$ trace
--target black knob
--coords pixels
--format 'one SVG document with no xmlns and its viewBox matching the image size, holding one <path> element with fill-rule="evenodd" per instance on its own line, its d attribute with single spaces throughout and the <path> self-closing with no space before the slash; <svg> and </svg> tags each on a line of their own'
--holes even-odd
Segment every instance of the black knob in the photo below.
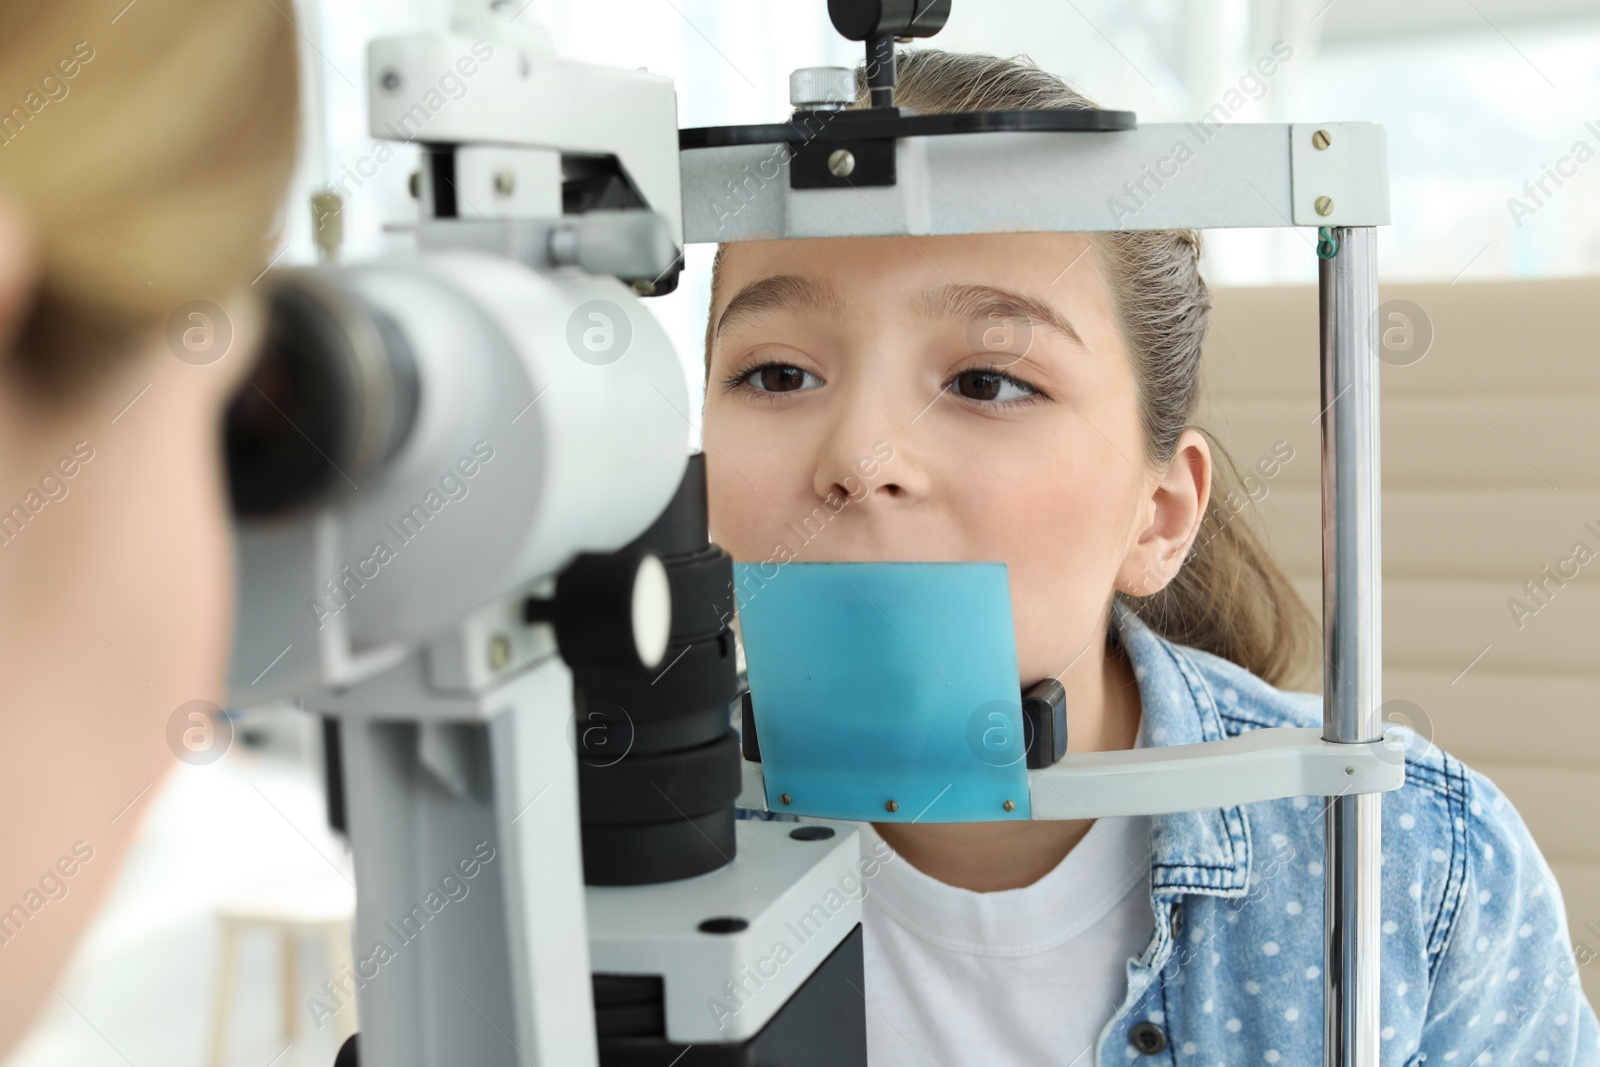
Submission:
<svg viewBox="0 0 1600 1067">
<path fill-rule="evenodd" d="M 524 605 L 524 617 L 527 622 L 550 621 L 555 625 L 557 643 L 563 658 L 571 665 L 648 669 L 659 665 L 666 650 L 672 623 L 672 599 L 669 579 L 660 558 L 653 553 L 634 550 L 610 554 L 580 554 L 558 578 L 554 600 L 528 599 Z"/>
<path fill-rule="evenodd" d="M 950 15 L 950 0 L 829 0 L 828 6 L 830 18 L 838 32 L 848 40 L 865 41 L 878 36 L 915 37 L 930 37 L 943 28 Z"/>
</svg>

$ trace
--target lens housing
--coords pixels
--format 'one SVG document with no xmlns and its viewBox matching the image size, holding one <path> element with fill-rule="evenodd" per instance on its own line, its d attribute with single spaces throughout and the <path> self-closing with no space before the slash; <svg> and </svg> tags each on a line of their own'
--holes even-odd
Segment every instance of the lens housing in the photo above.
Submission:
<svg viewBox="0 0 1600 1067">
<path fill-rule="evenodd" d="M 317 505 L 343 488 L 352 488 L 399 449 L 415 421 L 419 398 L 417 364 L 406 338 L 388 314 L 334 283 L 327 275 L 289 269 L 272 273 L 264 343 L 251 377 L 232 398 L 225 417 L 224 444 L 233 515 L 255 519 L 286 516 Z"/>
</svg>

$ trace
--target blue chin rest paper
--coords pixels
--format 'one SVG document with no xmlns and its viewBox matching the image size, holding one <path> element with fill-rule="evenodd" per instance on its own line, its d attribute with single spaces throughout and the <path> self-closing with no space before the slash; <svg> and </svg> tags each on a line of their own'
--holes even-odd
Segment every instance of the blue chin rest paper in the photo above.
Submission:
<svg viewBox="0 0 1600 1067">
<path fill-rule="evenodd" d="M 734 563 L 735 592 L 769 810 L 844 820 L 924 823 L 1025 820 L 1030 816 L 1019 676 L 1006 567 L 1002 562 L 792 562 L 784 564 Z"/>
</svg>

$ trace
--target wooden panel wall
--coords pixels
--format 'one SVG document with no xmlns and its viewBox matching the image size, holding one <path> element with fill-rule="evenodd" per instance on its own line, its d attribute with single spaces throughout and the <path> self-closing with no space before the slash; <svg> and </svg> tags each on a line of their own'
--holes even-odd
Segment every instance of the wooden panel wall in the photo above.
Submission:
<svg viewBox="0 0 1600 1067">
<path fill-rule="evenodd" d="M 1381 322 L 1393 361 L 1380 368 L 1383 555 L 1383 701 L 1406 699 L 1421 708 L 1433 740 L 1497 782 L 1526 821 L 1559 882 L 1579 960 L 1600 956 L 1600 327 L 1600 277 L 1482 282 L 1384 284 Z M 1315 286 L 1217 289 L 1202 373 L 1206 394 L 1197 421 L 1221 441 L 1242 473 L 1287 440 L 1295 458 L 1255 490 L 1260 502 L 1249 504 L 1278 559 L 1314 612 L 1321 611 L 1318 318 Z M 1580 969 L 1591 1003 L 1600 1004 L 1600 957 Z"/>
</svg>

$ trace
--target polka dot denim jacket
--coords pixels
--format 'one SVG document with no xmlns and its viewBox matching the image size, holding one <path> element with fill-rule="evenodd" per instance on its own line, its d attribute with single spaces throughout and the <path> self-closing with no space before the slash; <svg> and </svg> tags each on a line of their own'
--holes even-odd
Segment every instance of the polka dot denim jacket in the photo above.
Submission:
<svg viewBox="0 0 1600 1067">
<path fill-rule="evenodd" d="M 1600 1067 L 1600 1025 L 1582 990 L 1559 887 L 1518 813 L 1491 780 L 1436 747 L 1408 736 L 1407 782 L 1382 798 L 1381 981 L 1380 1062 L 1385 1067 L 1485 1064 Z M 1260 1064 L 1322 1066 L 1324 798 L 1299 797 L 1151 817 L 1151 889 L 1154 935 L 1142 954 L 1126 964 L 1126 994 L 1098 1038 L 1095 1064 L 1253 1067 Z M 1141 738 L 1149 746 L 1210 742 L 1261 727 L 1322 725 L 1321 696 L 1280 691 L 1234 663 L 1158 635 L 1118 602 L 1116 630 L 1138 677 L 1143 707 Z"/>
</svg>

